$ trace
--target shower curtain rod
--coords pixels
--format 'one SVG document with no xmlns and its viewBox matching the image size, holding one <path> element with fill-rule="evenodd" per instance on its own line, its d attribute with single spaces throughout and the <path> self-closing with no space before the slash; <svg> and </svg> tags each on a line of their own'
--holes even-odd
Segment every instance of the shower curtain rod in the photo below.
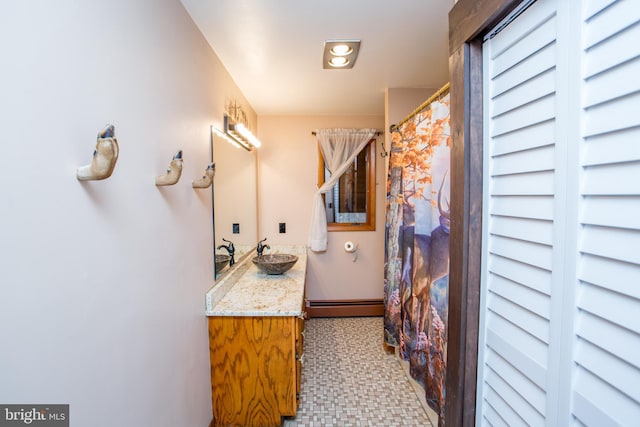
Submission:
<svg viewBox="0 0 640 427">
<path fill-rule="evenodd" d="M 413 111 L 406 117 L 396 124 L 390 126 L 389 131 L 391 133 L 398 129 L 400 126 L 408 121 L 423 110 L 447 91 L 448 91 L 450 87 L 450 83 L 446 83 L 446 84 L 418 107 Z"/>
<path fill-rule="evenodd" d="M 376 131 L 375 134 L 377 136 L 381 135 L 382 132 L 380 131 Z M 316 136 L 316 132 L 314 131 L 313 131 L 310 133 L 314 136 Z M 364 132 L 353 132 L 356 133 L 366 133 Z"/>
</svg>

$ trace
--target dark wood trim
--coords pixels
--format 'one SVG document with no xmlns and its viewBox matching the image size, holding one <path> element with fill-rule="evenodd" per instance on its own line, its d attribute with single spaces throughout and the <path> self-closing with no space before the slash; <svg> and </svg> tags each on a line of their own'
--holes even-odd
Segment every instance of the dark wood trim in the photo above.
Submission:
<svg viewBox="0 0 640 427">
<path fill-rule="evenodd" d="M 367 164 L 368 168 L 367 203 L 367 222 L 359 224 L 336 223 L 328 222 L 327 226 L 327 230 L 331 232 L 356 231 L 375 231 L 376 227 L 376 146 L 376 138 L 369 141 L 367 146 L 362 150 L 368 150 Z M 319 142 L 318 145 L 318 166 L 317 183 L 319 189 L 324 183 L 324 161 Z M 323 193 L 323 201 L 325 196 Z"/>
<path fill-rule="evenodd" d="M 451 114 L 452 147 L 451 152 L 451 229 L 448 335 L 445 419 L 439 423 L 450 426 L 475 426 L 478 343 L 478 328 L 481 264 L 482 220 L 482 37 L 519 4 L 522 0 L 459 0 L 449 13 L 449 46 L 450 50 Z"/>
<path fill-rule="evenodd" d="M 317 317 L 349 317 L 372 316 L 382 316 L 384 313 L 384 304 L 382 299 L 374 299 L 370 300 L 312 300 L 307 302 L 306 312 L 310 318 Z"/>
<path fill-rule="evenodd" d="M 465 119 L 468 113 L 465 89 L 468 85 L 468 73 L 465 68 L 468 64 L 468 46 L 463 45 L 451 55 L 449 61 L 451 77 L 450 108 L 450 121 L 452 136 L 451 159 L 451 220 L 450 243 L 450 271 L 449 284 L 447 361 L 445 425 L 461 426 L 465 388 L 464 387 L 465 357 L 467 353 L 466 342 L 467 327 L 465 315 L 466 303 L 466 281 L 467 267 L 468 225 L 465 217 L 468 211 L 467 152 L 465 145 L 467 130 Z"/>
<path fill-rule="evenodd" d="M 462 45 L 476 39 L 481 38 L 513 10 L 513 9 L 524 0 L 459 0 L 449 12 L 449 51 L 451 55 Z"/>
<path fill-rule="evenodd" d="M 469 86 L 470 96 L 468 100 L 470 106 L 468 110 L 469 125 L 468 132 L 469 170 L 467 216 L 467 261 L 465 305 L 464 315 L 466 324 L 465 343 L 466 348 L 464 364 L 463 386 L 465 391 L 463 395 L 463 426 L 475 426 L 475 412 L 478 350 L 478 335 L 482 249 L 482 210 L 483 168 L 483 125 L 482 102 L 482 41 L 476 40 L 468 44 L 469 76 Z"/>
</svg>

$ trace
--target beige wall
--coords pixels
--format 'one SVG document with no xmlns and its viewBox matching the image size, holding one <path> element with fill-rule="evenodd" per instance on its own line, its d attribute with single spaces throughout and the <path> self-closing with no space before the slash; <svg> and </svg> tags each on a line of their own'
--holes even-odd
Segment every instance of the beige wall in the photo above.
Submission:
<svg viewBox="0 0 640 427">
<path fill-rule="evenodd" d="M 0 3 L 0 44 L 2 76 L 0 80 L 0 127 L 2 131 L 2 202 L 0 206 L 0 338 L 0 403 L 70 403 L 72 426 L 207 426 L 211 419 L 210 378 L 207 325 L 204 313 L 204 294 L 213 285 L 211 190 L 193 191 L 190 181 L 202 175 L 209 160 L 209 126 L 221 127 L 224 103 L 237 98 L 255 123 L 255 115 L 178 0 L 95 0 L 90 2 L 42 1 Z M 80 183 L 75 178 L 76 168 L 90 162 L 98 131 L 107 123 L 114 124 L 121 151 L 113 176 L 105 181 Z M 172 187 L 156 188 L 153 178 L 164 172 L 177 149 L 183 149 L 184 165 L 181 182 Z"/>
<path fill-rule="evenodd" d="M 317 143 L 311 132 L 320 128 L 343 127 L 384 129 L 384 116 L 260 116 L 258 130 L 263 146 L 259 151 L 258 163 L 259 231 L 261 237 L 267 237 L 269 242 L 275 244 L 307 244 L 308 237 L 312 198 L 316 190 L 318 159 Z M 369 232 L 329 232 L 328 251 L 321 253 L 308 252 L 307 296 L 309 300 L 357 299 L 383 298 L 384 214 L 386 192 L 384 160 L 376 153 L 376 230 Z M 343 247 L 346 240 L 358 243 L 360 248 L 357 261 L 353 263 L 353 255 L 345 252 Z M 278 222 L 287 222 L 287 234 L 278 234 Z M 378 154 L 382 136 L 377 139 L 376 150 Z"/>
<path fill-rule="evenodd" d="M 388 131 L 389 126 L 396 124 L 412 112 L 440 88 L 391 88 L 386 90 L 385 97 L 385 127 Z"/>
</svg>

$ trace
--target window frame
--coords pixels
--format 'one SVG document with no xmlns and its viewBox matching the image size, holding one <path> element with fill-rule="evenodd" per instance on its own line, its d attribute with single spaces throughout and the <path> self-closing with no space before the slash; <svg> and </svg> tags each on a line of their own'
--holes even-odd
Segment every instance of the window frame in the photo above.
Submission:
<svg viewBox="0 0 640 427">
<path fill-rule="evenodd" d="M 376 214 L 375 207 L 376 199 L 375 195 L 376 191 L 376 164 L 375 160 L 376 154 L 376 139 L 372 138 L 363 149 L 363 151 L 368 150 L 367 155 L 367 193 L 366 198 L 367 202 L 366 221 L 362 223 L 345 223 L 327 222 L 327 229 L 329 232 L 360 231 L 375 231 L 375 218 Z M 319 143 L 318 146 L 318 189 L 325 183 L 324 174 L 325 166 L 324 159 Z M 322 194 L 323 200 L 326 208 L 326 194 Z"/>
</svg>

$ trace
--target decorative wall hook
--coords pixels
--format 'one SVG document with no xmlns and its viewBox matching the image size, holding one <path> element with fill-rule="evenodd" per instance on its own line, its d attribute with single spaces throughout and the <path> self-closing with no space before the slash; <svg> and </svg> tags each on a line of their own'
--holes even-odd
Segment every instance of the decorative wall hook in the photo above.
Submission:
<svg viewBox="0 0 640 427">
<path fill-rule="evenodd" d="M 92 180 L 102 180 L 111 176 L 115 167 L 119 152 L 119 147 L 116 139 L 114 135 L 114 125 L 107 125 L 103 130 L 98 133 L 96 146 L 93 155 L 91 164 L 83 166 L 77 169 L 77 179 L 81 181 Z"/>
<path fill-rule="evenodd" d="M 382 150 L 380 154 L 381 157 L 383 158 L 388 156 L 388 153 L 386 149 L 384 144 L 384 140 L 381 141 L 381 146 Z"/>
<path fill-rule="evenodd" d="M 215 163 L 210 163 L 207 168 L 204 175 L 200 178 L 193 181 L 192 186 L 194 188 L 208 188 L 212 184 L 213 178 L 215 174 Z"/>
<path fill-rule="evenodd" d="M 183 165 L 182 150 L 179 150 L 174 156 L 170 163 L 169 167 L 164 175 L 157 176 L 155 182 L 156 186 L 165 186 L 172 185 L 176 184 L 179 180 L 181 176 Z"/>
</svg>

